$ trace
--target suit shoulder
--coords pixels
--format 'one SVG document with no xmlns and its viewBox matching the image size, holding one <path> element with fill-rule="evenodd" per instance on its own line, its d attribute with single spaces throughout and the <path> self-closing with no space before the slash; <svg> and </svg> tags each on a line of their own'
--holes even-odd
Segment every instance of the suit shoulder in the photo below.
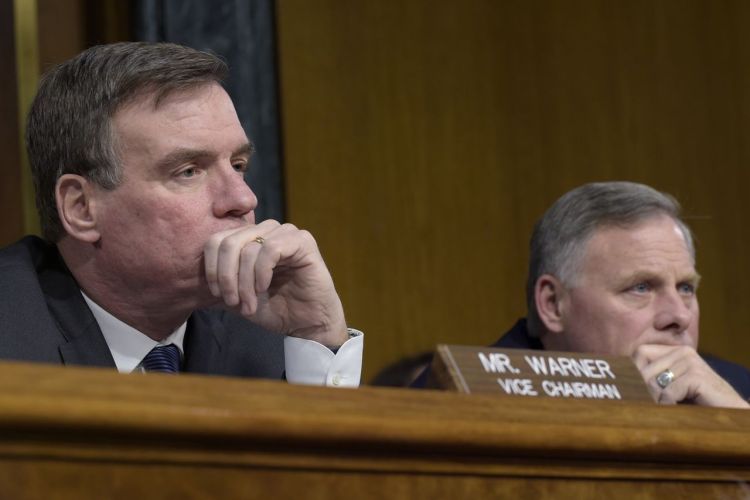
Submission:
<svg viewBox="0 0 750 500">
<path fill-rule="evenodd" d="M 0 250 L 0 358 L 60 362 L 58 346 L 64 339 L 48 307 L 40 276 L 47 269 L 52 268 L 59 257 L 55 246 L 45 242 L 37 237 L 30 236 Z"/>
<path fill-rule="evenodd" d="M 702 353 L 700 354 L 713 370 L 731 385 L 742 397 L 746 399 L 750 398 L 750 370 L 744 366 L 739 364 L 724 360 L 715 356 Z"/>
<path fill-rule="evenodd" d="M 12 244 L 0 249 L 0 265 L 7 265 L 27 263 L 33 263 L 38 259 L 51 251 L 54 245 L 48 243 L 40 238 L 29 235 Z"/>
</svg>

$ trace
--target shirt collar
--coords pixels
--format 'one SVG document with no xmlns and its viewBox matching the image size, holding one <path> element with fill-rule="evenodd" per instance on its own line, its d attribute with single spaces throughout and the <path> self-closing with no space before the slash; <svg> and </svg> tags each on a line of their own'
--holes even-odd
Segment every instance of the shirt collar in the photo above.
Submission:
<svg viewBox="0 0 750 500">
<path fill-rule="evenodd" d="M 98 324 L 113 357 L 117 368 L 120 373 L 130 373 L 136 370 L 145 356 L 156 346 L 161 345 L 175 344 L 183 357 L 183 343 L 187 322 L 185 322 L 161 342 L 157 342 L 141 332 L 123 322 L 105 310 L 81 291 L 84 299 L 91 310 Z"/>
</svg>

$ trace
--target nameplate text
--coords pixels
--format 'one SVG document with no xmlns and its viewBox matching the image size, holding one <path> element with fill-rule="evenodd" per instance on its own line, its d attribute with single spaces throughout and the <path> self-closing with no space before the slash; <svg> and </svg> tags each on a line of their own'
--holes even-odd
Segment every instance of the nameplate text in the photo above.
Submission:
<svg viewBox="0 0 750 500">
<path fill-rule="evenodd" d="M 632 361 L 626 357 L 535 350 L 503 349 L 470 346 L 438 345 L 431 371 L 430 385 L 466 393 L 492 393 L 507 396 L 544 397 L 601 400 L 653 401 L 639 372 Z"/>
</svg>

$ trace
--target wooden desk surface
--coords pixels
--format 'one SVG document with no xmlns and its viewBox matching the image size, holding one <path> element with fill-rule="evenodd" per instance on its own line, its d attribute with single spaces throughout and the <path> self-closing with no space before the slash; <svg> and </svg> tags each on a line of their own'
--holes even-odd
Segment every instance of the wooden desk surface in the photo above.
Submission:
<svg viewBox="0 0 750 500">
<path fill-rule="evenodd" d="M 682 494 L 744 498 L 750 491 L 750 411 L 599 401 L 508 398 L 387 388 L 334 389 L 294 386 L 279 382 L 179 375 L 121 375 L 108 370 L 11 363 L 2 363 L 0 371 L 0 490 L 12 498 L 48 498 L 51 490 L 57 498 L 181 497 L 304 498 L 460 498 L 474 496 L 614 496 Z"/>
</svg>

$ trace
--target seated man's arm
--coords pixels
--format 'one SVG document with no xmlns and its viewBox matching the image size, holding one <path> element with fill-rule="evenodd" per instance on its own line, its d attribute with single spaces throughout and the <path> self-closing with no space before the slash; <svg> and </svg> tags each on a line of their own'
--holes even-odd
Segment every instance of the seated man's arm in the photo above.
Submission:
<svg viewBox="0 0 750 500">
<path fill-rule="evenodd" d="M 357 330 L 349 329 L 350 338 L 340 347 L 334 351 L 320 343 L 295 337 L 286 337 L 284 342 L 285 366 L 286 379 L 291 383 L 311 385 L 323 385 L 333 387 L 356 387 L 360 384 L 364 335 Z"/>
<path fill-rule="evenodd" d="M 353 387 L 359 385 L 362 359 L 363 340 L 361 332 L 347 329 L 342 305 L 334 286 L 333 281 L 311 234 L 292 225 L 267 220 L 255 225 L 248 225 L 214 234 L 203 249 L 207 284 L 212 294 L 226 308 L 234 311 L 267 330 L 287 336 L 284 343 L 286 379 L 293 383 Z"/>
</svg>

